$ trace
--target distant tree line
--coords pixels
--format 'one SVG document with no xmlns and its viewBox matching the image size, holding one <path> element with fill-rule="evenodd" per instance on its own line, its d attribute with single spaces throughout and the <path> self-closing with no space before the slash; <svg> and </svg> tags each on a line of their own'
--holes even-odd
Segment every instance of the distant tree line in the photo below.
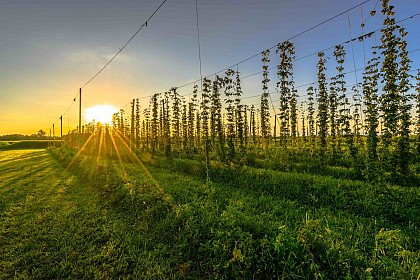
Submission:
<svg viewBox="0 0 420 280">
<path fill-rule="evenodd" d="M 35 134 L 28 135 L 20 134 L 14 134 L 0 135 L 0 140 L 3 141 L 9 141 L 28 140 L 47 140 L 48 138 L 49 137 L 45 134 L 47 133 L 41 129 Z"/>
</svg>

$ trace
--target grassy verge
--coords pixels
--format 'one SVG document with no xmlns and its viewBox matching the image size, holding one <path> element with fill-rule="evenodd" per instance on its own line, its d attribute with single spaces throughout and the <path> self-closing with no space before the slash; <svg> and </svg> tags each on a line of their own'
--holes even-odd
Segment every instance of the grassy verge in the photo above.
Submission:
<svg viewBox="0 0 420 280">
<path fill-rule="evenodd" d="M 419 258 L 419 210 L 418 191 L 387 186 L 383 194 L 378 193 L 376 197 L 364 197 L 374 193 L 377 188 L 362 183 L 317 176 L 249 169 L 237 171 L 225 170 L 219 166 L 213 166 L 212 173 L 213 183 L 209 186 L 196 176 L 192 177 L 179 172 L 174 174 L 174 170 L 189 170 L 188 174 L 202 174 L 196 162 L 188 162 L 189 168 L 184 169 L 173 161 L 168 165 L 160 163 L 160 168 L 154 167 L 158 181 L 167 186 L 167 190 L 181 210 L 183 228 L 182 233 L 188 237 L 180 240 L 197 240 L 195 246 L 188 244 L 185 255 L 191 254 L 197 258 L 192 264 L 201 263 L 208 264 L 207 270 L 213 272 L 216 277 L 227 278 L 255 278 L 264 279 L 268 274 L 274 278 L 339 279 L 363 279 L 371 277 L 381 279 L 395 275 L 402 279 L 416 279 L 420 273 Z M 407 219 L 400 221 L 394 217 L 401 215 Z M 408 209 L 401 202 L 413 203 Z"/>
<path fill-rule="evenodd" d="M 278 196 L 296 201 L 307 207 L 316 208 L 328 208 L 333 211 L 340 210 L 353 214 L 383 221 L 388 223 L 405 227 L 412 225 L 420 226 L 420 189 L 416 187 L 401 187 L 388 184 L 374 185 L 358 181 L 343 179 L 338 179 L 327 176 L 289 172 L 285 172 L 249 167 L 228 167 L 215 162 L 210 165 L 210 177 L 213 182 L 224 183 L 249 190 L 254 190 L 269 195 Z M 179 159 L 169 160 L 161 159 L 157 164 L 163 168 L 202 178 L 206 176 L 205 164 L 199 161 Z"/>
</svg>

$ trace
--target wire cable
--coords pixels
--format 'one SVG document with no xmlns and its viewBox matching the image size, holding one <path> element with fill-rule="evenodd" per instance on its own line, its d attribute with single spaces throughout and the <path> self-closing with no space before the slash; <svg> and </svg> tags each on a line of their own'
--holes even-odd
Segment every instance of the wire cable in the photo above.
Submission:
<svg viewBox="0 0 420 280">
<path fill-rule="evenodd" d="M 90 79 L 82 86 L 80 87 L 82 88 L 84 87 L 96 78 L 112 61 L 123 51 L 126 47 L 138 34 L 143 28 L 144 27 L 148 25 L 148 21 L 152 20 L 151 19 L 159 10 L 164 4 L 167 0 L 164 0 L 145 22 L 140 27 L 125 44 L 121 47 L 107 63 Z"/>
<path fill-rule="evenodd" d="M 198 0 L 196 0 L 196 7 L 195 5 L 196 11 L 196 19 L 197 35 L 198 49 L 199 67 L 200 78 L 201 92 L 202 90 L 202 79 L 203 81 L 202 72 L 202 64 L 201 51 L 200 34 L 199 21 L 198 4 Z"/>
<path fill-rule="evenodd" d="M 366 3 L 372 1 L 370 0 L 366 0 L 344 11 L 313 26 L 283 41 L 290 41 L 304 34 L 309 32 L 318 27 L 323 25 L 336 18 L 348 12 L 357 8 Z M 255 54 L 236 63 L 219 71 L 209 75 L 204 76 L 207 77 L 213 76 L 232 68 L 237 65 L 248 61 L 260 55 L 262 53 L 260 52 L 256 54 Z M 177 87 L 178 89 L 195 83 L 200 81 L 201 80 L 196 80 L 188 83 Z M 271 50 L 272 49 L 273 49 L 279 45 L 277 44 L 267 49 Z"/>
</svg>

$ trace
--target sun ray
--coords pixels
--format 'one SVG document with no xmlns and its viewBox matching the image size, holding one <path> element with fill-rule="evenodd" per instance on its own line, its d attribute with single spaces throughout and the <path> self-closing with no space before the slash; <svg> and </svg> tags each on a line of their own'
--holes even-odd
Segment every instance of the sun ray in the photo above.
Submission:
<svg viewBox="0 0 420 280">
<path fill-rule="evenodd" d="M 138 157 L 121 137 L 120 133 L 118 130 L 116 135 L 121 139 L 121 141 L 126 147 L 130 153 L 129 153 L 132 157 L 141 167 L 145 172 L 146 174 L 152 181 L 156 187 L 163 196 L 165 200 L 170 206 L 172 209 L 173 205 L 171 201 L 171 197 L 167 194 L 166 193 L 156 180 L 151 173 L 144 164 Z"/>
<path fill-rule="evenodd" d="M 93 133 L 92 133 L 84 144 L 78 152 L 73 158 L 66 168 L 65 170 L 68 171 L 69 169 L 74 163 L 84 149 L 93 137 Z"/>
<path fill-rule="evenodd" d="M 96 163 L 98 164 L 101 158 L 101 154 L 103 146 L 103 140 L 104 136 L 103 131 L 103 127 L 100 131 L 99 140 L 98 153 Z"/>
<path fill-rule="evenodd" d="M 113 137 L 114 133 L 111 132 L 110 134 L 112 143 L 113 143 L 114 148 L 117 154 L 118 159 L 121 166 L 121 167 L 123 174 L 123 180 L 128 180 L 128 176 L 125 169 L 124 164 L 122 160 L 120 152 L 115 142 L 114 135 Z"/>
</svg>

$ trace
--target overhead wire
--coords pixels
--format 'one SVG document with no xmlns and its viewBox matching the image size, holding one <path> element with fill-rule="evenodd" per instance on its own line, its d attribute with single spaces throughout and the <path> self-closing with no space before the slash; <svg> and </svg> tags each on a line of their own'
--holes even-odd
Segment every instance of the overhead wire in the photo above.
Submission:
<svg viewBox="0 0 420 280">
<path fill-rule="evenodd" d="M 258 95 L 249 96 L 245 97 L 242 97 L 241 100 L 254 98 L 261 97 L 262 94 L 258 94 Z M 294 88 L 299 88 L 311 85 L 313 85 L 317 83 L 316 81 L 302 85 L 297 86 Z M 350 84 L 345 86 L 346 89 L 352 88 L 352 87 L 356 86 L 356 83 L 352 84 Z M 409 71 L 409 73 L 419 71 L 420 69 L 420 68 L 416 68 L 418 69 L 413 69 Z M 307 94 L 302 94 L 304 95 L 299 95 L 298 98 L 310 96 Z M 354 93 L 350 91 L 349 91 L 344 94 L 348 96 L 352 94 Z M 245 104 L 248 106 L 254 105 L 258 105 L 260 103 L 253 103 L 249 104 Z M 353 70 L 345 73 L 343 74 L 348 74 L 353 72 Z M 276 92 L 278 91 L 273 91 L 268 94 L 278 93 Z M 281 100 L 279 98 L 278 100 L 274 100 L 273 102 L 277 102 Z M 365 69 L 363 68 L 359 68 L 358 71 L 361 70 Z M 416 78 L 412 77 L 413 80 Z M 360 85 L 360 83 L 357 84 Z M 274 109 L 273 110 L 275 113 Z"/>
<path fill-rule="evenodd" d="M 115 59 L 127 46 L 140 32 L 145 26 L 148 26 L 148 23 L 160 9 L 165 3 L 168 0 L 164 0 L 154 11 L 147 19 L 138 29 L 129 39 L 114 55 L 102 68 L 85 83 L 79 88 L 81 89 L 83 88 L 91 82 Z M 80 91 L 78 91 L 72 102 L 65 112 L 61 115 L 64 115 L 69 111 L 73 104 L 79 96 L 80 95 Z"/>
<path fill-rule="evenodd" d="M 152 14 L 129 39 L 115 54 L 100 70 L 81 87 L 82 88 L 89 84 L 91 82 L 114 60 L 127 46 L 138 34 L 146 25 L 147 27 L 147 22 L 155 15 L 164 4 L 168 0 L 164 0 Z M 293 36 L 286 40 L 292 40 L 306 33 L 311 31 L 316 28 L 323 25 L 328 22 L 359 7 L 372 0 L 366 0 L 354 6 L 307 29 Z M 208 77 L 216 75 L 233 67 L 248 61 L 260 55 L 261 51 L 232 65 L 219 71 L 212 74 L 205 76 Z M 182 88 L 196 83 L 203 80 L 202 74 L 201 61 L 201 45 L 198 38 L 199 51 L 200 69 L 200 79 L 182 85 L 175 88 Z M 196 1 L 197 32 L 199 35 L 198 12 L 198 5 L 197 0 Z M 415 17 L 420 15 L 420 12 L 401 20 L 396 23 L 398 23 Z M 314 55 L 317 53 L 314 53 L 295 59 L 295 61 L 300 60 Z M 78 92 L 73 101 L 63 115 L 69 111 L 75 100 L 79 96 Z M 263 71 L 260 71 L 255 73 L 248 75 L 241 79 L 245 79 L 258 74 Z M 378 29 L 367 34 L 374 33 L 382 29 L 378 27 Z M 151 97 L 152 95 L 147 96 L 139 97 L 141 99 Z M 334 46 L 322 50 L 325 51 L 334 48 Z M 277 44 L 269 48 L 270 49 L 276 48 L 278 44 Z M 364 21 L 366 22 L 373 16 L 371 15 Z M 377 0 L 375 6 L 375 10 L 379 1 Z M 413 52 L 420 50 L 420 48 L 412 51 Z M 182 95 L 180 96 L 185 96 L 190 94 Z M 250 97 L 242 97 L 244 99 Z M 359 37 L 351 39 L 354 40 Z M 270 70 L 275 68 L 273 66 Z M 352 71 L 358 71 L 358 69 Z M 295 88 L 303 87 L 299 86 Z M 343 43 L 350 42 L 347 41 Z"/>
<path fill-rule="evenodd" d="M 124 50 L 127 46 L 139 33 L 144 27 L 148 25 L 148 23 L 159 10 L 164 4 L 167 0 L 164 0 L 158 7 L 140 27 L 130 38 L 114 55 L 99 71 L 82 86 L 79 88 L 83 88 L 84 87 L 96 78 L 112 61 Z"/>
<path fill-rule="evenodd" d="M 366 3 L 372 1 L 370 0 L 366 0 L 346 10 L 315 25 L 283 41 L 290 41 L 304 34 L 309 32 L 318 27 L 323 25 L 336 18 L 344 14 L 357 8 Z M 210 77 L 218 74 L 232 68 L 237 65 L 248 61 L 260 55 L 262 53 L 260 52 L 257 53 L 236 63 L 219 71 L 212 74 L 207 75 L 204 77 Z M 195 81 L 187 83 L 177 87 L 177 88 L 181 88 L 195 83 L 201 80 L 195 80 Z M 273 46 L 268 48 L 268 50 L 274 49 L 279 45 L 277 44 Z"/>
<path fill-rule="evenodd" d="M 198 0 L 195 1 L 196 18 L 197 36 L 198 49 L 199 67 L 200 78 L 201 92 L 202 90 L 203 79 L 202 72 L 202 66 L 201 49 L 200 34 L 199 21 L 198 4 Z"/>
<path fill-rule="evenodd" d="M 204 76 L 209 77 L 214 76 L 235 66 L 243 63 L 260 55 L 261 53 L 256 54 L 233 65 L 224 69 L 209 75 Z M 364 36 L 373 35 L 379 31 L 383 28 L 377 28 L 377 29 L 361 35 L 357 37 L 351 38 L 351 39 L 341 43 L 340 44 L 345 44 L 349 43 L 358 39 L 362 39 Z M 417 13 L 396 22 L 397 24 L 413 18 L 419 16 L 420 12 Z M 177 87 L 178 89 L 200 82 L 200 78 L 199 80 L 192 81 Z M 296 61 L 301 60 L 312 56 L 317 54 L 320 51 L 318 51 L 293 60 Z M 339 14 L 339 16 L 358 7 L 368 1 L 359 4 L 350 9 L 347 10 Z M 252 74 L 246 76 L 241 79 L 243 79 L 262 73 L 262 71 L 259 71 Z M 332 49 L 339 44 L 334 44 L 336 45 L 320 50 L 324 52 Z M 300 36 L 303 32 L 290 38 L 295 38 L 299 35 Z M 267 69 L 270 70 L 276 68 L 276 66 Z M 367 18 L 365 22 L 372 17 L 372 15 Z M 329 19 L 331 20 L 337 17 L 338 15 Z M 270 50 L 276 47 L 276 45 L 270 48 Z M 308 31 L 314 28 L 310 28 L 306 30 Z M 316 27 L 320 26 L 322 24 L 318 24 Z M 322 23 L 329 22 L 327 20 Z M 414 50 L 416 51 L 420 50 L 420 49 Z M 377 2 L 375 6 L 376 8 Z M 287 39 L 290 40 L 292 39 Z"/>
</svg>

